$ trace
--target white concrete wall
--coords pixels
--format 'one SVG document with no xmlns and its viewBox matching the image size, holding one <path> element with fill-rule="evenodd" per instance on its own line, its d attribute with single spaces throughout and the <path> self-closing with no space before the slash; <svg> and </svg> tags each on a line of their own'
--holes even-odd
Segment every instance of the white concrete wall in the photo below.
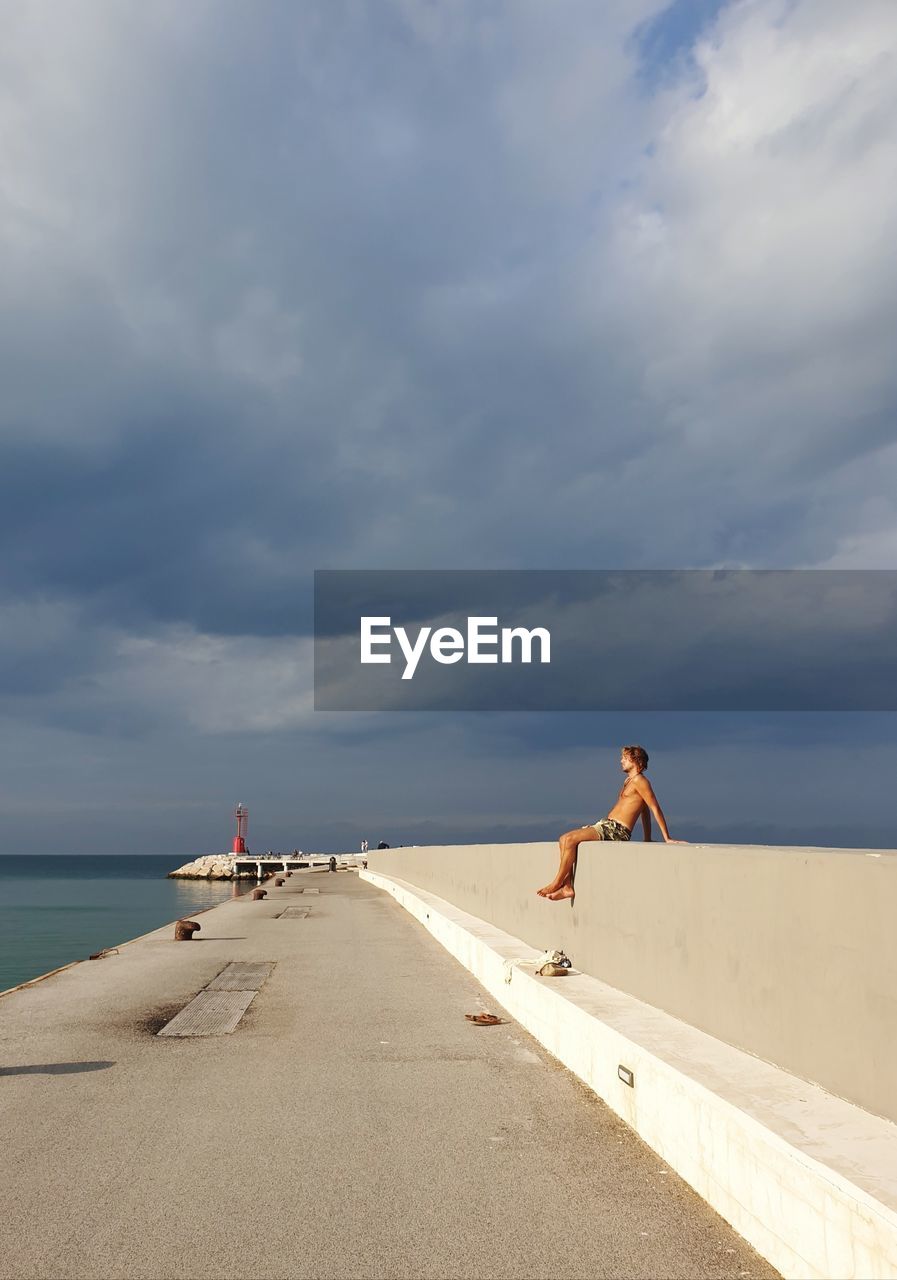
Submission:
<svg viewBox="0 0 897 1280">
<path fill-rule="evenodd" d="M 574 904 L 546 902 L 534 890 L 549 880 L 558 863 L 555 844 L 525 844 L 426 847 L 370 852 L 369 869 L 427 890 L 537 948 L 563 947 L 582 971 L 732 1045 L 756 1055 L 892 1121 L 897 1121 L 897 927 L 897 855 L 894 851 L 645 843 L 635 840 L 581 845 Z"/>
<path fill-rule="evenodd" d="M 493 998 L 599 1095 L 785 1276 L 800 1280 L 880 1280 L 897 1277 L 897 1127 L 582 973 L 559 979 L 534 977 L 536 950 L 498 927 L 402 880 L 367 871 L 360 874 L 389 893 L 476 976 Z M 620 1064 L 633 1071 L 632 1087 L 618 1077 Z"/>
</svg>

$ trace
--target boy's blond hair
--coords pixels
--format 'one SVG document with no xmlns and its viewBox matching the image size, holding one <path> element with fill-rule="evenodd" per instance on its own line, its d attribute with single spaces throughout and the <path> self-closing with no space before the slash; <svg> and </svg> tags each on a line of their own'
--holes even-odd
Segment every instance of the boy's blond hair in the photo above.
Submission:
<svg viewBox="0 0 897 1280">
<path fill-rule="evenodd" d="M 646 769 L 649 757 L 647 752 L 641 745 L 628 745 L 621 748 L 622 753 L 628 756 L 637 766 L 642 772 Z"/>
</svg>

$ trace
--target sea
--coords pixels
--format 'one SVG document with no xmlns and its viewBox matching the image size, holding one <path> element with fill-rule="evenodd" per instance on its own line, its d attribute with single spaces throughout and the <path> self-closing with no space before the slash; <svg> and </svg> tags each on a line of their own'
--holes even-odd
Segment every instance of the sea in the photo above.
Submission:
<svg viewBox="0 0 897 1280">
<path fill-rule="evenodd" d="M 0 856 L 0 992 L 106 948 L 113 947 L 183 917 L 233 897 L 233 882 L 166 879 L 168 873 L 190 859 L 190 855 L 106 856 L 104 855 Z M 240 881 L 240 891 L 254 886 L 254 880 Z"/>
</svg>

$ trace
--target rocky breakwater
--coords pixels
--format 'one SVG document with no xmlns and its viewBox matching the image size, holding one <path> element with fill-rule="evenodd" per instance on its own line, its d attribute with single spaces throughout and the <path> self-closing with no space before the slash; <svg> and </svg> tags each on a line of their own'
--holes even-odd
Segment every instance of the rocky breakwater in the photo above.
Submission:
<svg viewBox="0 0 897 1280">
<path fill-rule="evenodd" d="M 253 878 L 255 873 L 251 870 L 245 870 L 235 873 L 233 855 L 208 855 L 196 859 L 169 873 L 168 878 L 183 878 L 225 880 L 236 878 Z"/>
</svg>

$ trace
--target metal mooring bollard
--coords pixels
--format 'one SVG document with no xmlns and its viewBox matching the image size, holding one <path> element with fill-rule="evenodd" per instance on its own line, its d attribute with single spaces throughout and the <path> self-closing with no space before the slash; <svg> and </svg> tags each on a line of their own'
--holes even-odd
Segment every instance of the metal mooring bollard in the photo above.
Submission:
<svg viewBox="0 0 897 1280">
<path fill-rule="evenodd" d="M 274 880 L 275 887 L 279 887 L 285 884 L 285 877 L 279 877 Z"/>
<path fill-rule="evenodd" d="M 194 921 L 183 919 L 176 921 L 175 930 L 175 941 L 187 941 L 192 940 L 193 934 L 201 929 L 200 924 Z"/>
<path fill-rule="evenodd" d="M 329 860 L 329 872 L 336 872 L 336 860 L 335 856 L 331 856 Z"/>
<path fill-rule="evenodd" d="M 287 878 L 289 878 L 292 876 L 293 872 L 291 871 L 287 871 L 286 874 Z"/>
<path fill-rule="evenodd" d="M 261 900 L 265 898 L 267 893 L 266 889 L 257 888 L 252 891 L 251 896 L 253 900 Z"/>
</svg>

